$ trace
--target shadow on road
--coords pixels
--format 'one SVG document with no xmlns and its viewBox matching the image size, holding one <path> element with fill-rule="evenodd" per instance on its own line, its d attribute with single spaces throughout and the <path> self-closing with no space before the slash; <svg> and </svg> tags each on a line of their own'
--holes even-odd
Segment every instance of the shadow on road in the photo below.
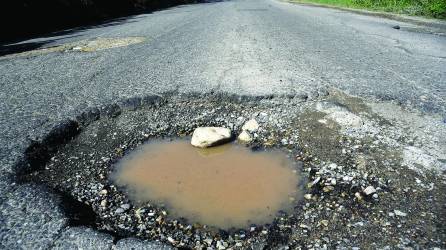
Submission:
<svg viewBox="0 0 446 250">
<path fill-rule="evenodd" d="M 62 39 L 72 38 L 80 36 L 75 34 L 83 31 L 93 29 L 105 27 L 116 26 L 125 23 L 137 22 L 142 17 L 139 15 L 133 15 L 131 16 L 122 17 L 96 23 L 63 30 L 50 33 L 36 37 L 28 37 L 28 40 L 23 41 L 23 38 L 16 39 L 8 42 L 0 43 L 0 56 L 4 56 L 10 54 L 14 54 L 46 47 L 44 45 L 50 44 Z"/>
<path fill-rule="evenodd" d="M 140 19 L 145 17 L 141 15 L 150 14 L 162 10 L 160 9 L 152 11 L 146 11 L 132 15 L 124 16 L 116 18 L 94 22 L 89 22 L 89 24 L 43 34 L 24 36 L 13 39 L 9 39 L 5 41 L 0 41 L 0 56 L 24 52 L 41 48 L 45 48 L 49 44 L 53 44 L 59 40 L 63 39 L 72 38 L 80 36 L 78 33 L 87 30 L 120 25 L 126 23 L 136 22 Z M 163 10 L 173 10 L 185 7 L 192 4 L 209 4 L 228 1 L 229 0 L 205 0 L 198 3 L 184 4 L 162 9 Z"/>
</svg>

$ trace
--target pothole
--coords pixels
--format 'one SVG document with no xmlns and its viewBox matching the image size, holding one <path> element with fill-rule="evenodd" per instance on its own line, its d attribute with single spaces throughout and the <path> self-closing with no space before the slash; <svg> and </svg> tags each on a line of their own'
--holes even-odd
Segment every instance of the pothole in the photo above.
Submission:
<svg viewBox="0 0 446 250">
<path fill-rule="evenodd" d="M 407 237 L 423 246 L 439 246 L 444 238 L 441 229 L 445 185 L 442 175 L 425 171 L 423 175 L 402 166 L 400 145 L 409 138 L 390 123 L 370 112 L 361 102 L 330 92 L 329 96 L 321 95 L 315 100 L 302 99 L 296 96 L 278 97 L 269 96 L 255 97 L 220 95 L 179 95 L 175 93 L 158 96 L 136 97 L 114 104 L 86 110 L 73 121 L 64 122 L 45 137 L 32 143 L 25 153 L 25 161 L 17 166 L 22 170 L 20 180 L 46 185 L 63 195 L 64 207 L 72 225 L 86 225 L 111 234 L 117 238 L 134 237 L 163 242 L 180 248 L 253 249 L 267 249 L 285 247 L 296 249 L 311 246 L 315 248 L 360 247 L 410 246 L 399 239 Z M 280 177 L 282 184 L 269 172 L 250 170 L 250 174 L 270 183 L 266 190 L 245 180 L 251 176 L 237 172 L 241 184 L 249 183 L 258 191 L 245 195 L 214 176 L 215 183 L 206 183 L 206 175 L 191 176 L 190 186 L 197 185 L 202 189 L 220 185 L 229 186 L 220 197 L 224 197 L 231 190 L 234 199 L 269 194 L 274 204 L 278 204 L 267 217 L 257 218 L 251 213 L 236 223 L 214 214 L 214 221 L 204 219 L 196 212 L 181 208 L 200 204 L 188 189 L 177 189 L 187 181 L 178 179 L 198 172 L 187 167 L 166 168 L 165 176 L 175 177 L 167 183 L 138 183 L 149 188 L 152 192 L 136 189 L 127 183 L 117 183 L 110 177 L 120 172 L 118 166 L 135 152 L 153 146 L 153 142 L 165 142 L 174 139 L 189 140 L 197 127 L 220 127 L 232 131 L 232 138 L 238 137 L 236 143 L 207 150 L 199 150 L 188 146 L 187 157 L 193 154 L 207 160 L 222 157 L 232 150 L 255 154 L 271 154 L 292 163 L 280 170 L 290 175 Z M 343 115 L 349 112 L 362 119 L 360 123 L 347 123 L 330 114 Z M 180 152 L 168 149 L 166 155 L 179 155 L 167 160 L 184 162 L 188 159 Z M 292 181 L 305 199 L 300 199 L 300 193 L 293 193 L 286 188 Z M 242 167 L 236 167 L 227 159 L 225 168 L 240 171 Z M 164 195 L 176 192 L 176 200 Z M 265 165 L 266 159 L 251 165 Z M 226 206 L 235 204 L 230 201 L 219 205 Z M 145 177 L 139 172 L 130 177 Z M 277 194 L 283 186 L 283 195 Z M 228 155 L 228 159 L 235 160 L 234 156 Z M 291 170 L 297 170 L 300 178 Z M 159 188 L 155 196 L 154 188 Z"/>
<path fill-rule="evenodd" d="M 90 52 L 109 49 L 127 46 L 134 44 L 141 43 L 145 41 L 145 37 L 127 37 L 125 38 L 98 38 L 94 40 L 87 41 L 83 41 L 76 43 L 70 45 L 68 49 L 69 50 L 85 52 Z"/>
<path fill-rule="evenodd" d="M 18 53 L 5 56 L 0 58 L 24 57 L 41 55 L 58 52 L 91 52 L 110 49 L 122 47 L 144 42 L 147 39 L 143 37 L 134 37 L 112 38 L 103 38 L 99 37 L 99 38 L 87 40 L 83 40 L 51 47 L 39 49 Z"/>
<path fill-rule="evenodd" d="M 297 157 L 303 152 L 296 145 L 298 131 L 291 127 L 292 123 L 284 118 L 294 118 L 299 110 L 283 109 L 270 97 L 249 97 L 212 95 L 212 98 L 201 96 L 186 96 L 133 98 L 119 103 L 87 111 L 68 124 L 76 124 L 77 128 L 70 127 L 68 137 L 75 136 L 71 141 L 61 140 L 54 142 L 50 138 L 34 143 L 27 152 L 25 165 L 31 165 L 20 180 L 44 184 L 73 199 L 68 205 L 79 202 L 89 207 L 95 214 L 93 227 L 120 237 L 135 237 L 166 242 L 178 247 L 204 247 L 252 245 L 254 241 L 264 245 L 275 245 L 288 240 L 291 230 L 280 231 L 277 224 L 292 220 L 300 210 L 301 194 L 298 190 L 303 188 L 305 181 L 297 175 L 302 168 L 302 161 Z M 159 175 L 151 176 L 144 172 L 123 171 L 119 166 L 133 157 L 133 153 L 156 144 L 160 145 L 173 138 L 181 139 L 167 144 L 178 144 L 172 148 L 157 148 L 166 152 L 163 161 L 178 162 L 182 165 L 173 165 L 169 168 L 153 165 Z M 233 139 L 243 131 L 251 139 L 208 149 L 198 149 L 190 146 L 191 135 L 197 127 L 205 126 L 229 128 Z M 289 97 L 285 99 L 290 107 L 302 102 L 302 99 Z M 76 214 L 75 225 L 81 224 L 84 218 L 93 218 L 89 215 Z M 110 178 L 118 173 L 125 174 L 128 178 Z M 157 182 L 164 177 L 173 177 L 166 182 Z M 189 160 L 194 166 L 183 165 Z M 198 167 L 207 169 L 199 174 Z M 255 118 L 259 125 L 251 122 Z M 128 183 L 129 178 L 137 182 Z M 75 214 L 69 210 L 68 216 Z M 139 189 L 134 184 L 144 187 Z"/>
<path fill-rule="evenodd" d="M 151 202 L 158 204 L 166 204 L 171 216 L 178 218 L 184 217 L 189 221 L 224 229 L 235 228 L 246 228 L 253 224 L 262 224 L 271 223 L 279 211 L 292 212 L 294 201 L 299 198 L 297 169 L 284 152 L 278 150 L 270 151 L 254 151 L 234 143 L 210 148 L 195 148 L 186 140 L 165 140 L 152 142 L 142 145 L 118 162 L 116 172 L 113 177 L 114 182 L 119 186 L 124 186 L 127 194 L 135 203 Z"/>
</svg>

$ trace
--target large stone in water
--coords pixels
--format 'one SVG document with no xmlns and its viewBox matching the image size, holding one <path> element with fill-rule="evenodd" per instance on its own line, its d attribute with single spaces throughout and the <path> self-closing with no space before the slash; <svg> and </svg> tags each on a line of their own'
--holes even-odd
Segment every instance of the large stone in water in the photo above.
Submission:
<svg viewBox="0 0 446 250">
<path fill-rule="evenodd" d="M 242 131 L 242 133 L 238 136 L 238 140 L 243 143 L 250 143 L 252 140 L 252 136 L 246 131 Z"/>
<path fill-rule="evenodd" d="M 227 128 L 219 127 L 199 127 L 194 130 L 191 142 L 192 145 L 196 147 L 203 148 L 219 145 L 230 140 L 231 136 L 231 130 Z"/>
</svg>

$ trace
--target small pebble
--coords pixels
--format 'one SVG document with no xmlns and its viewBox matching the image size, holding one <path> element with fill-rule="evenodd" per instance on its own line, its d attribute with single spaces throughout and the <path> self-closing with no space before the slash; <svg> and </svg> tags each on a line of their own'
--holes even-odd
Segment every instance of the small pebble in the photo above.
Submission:
<svg viewBox="0 0 446 250">
<path fill-rule="evenodd" d="M 394 210 L 395 215 L 398 216 L 403 217 L 407 216 L 407 213 L 405 213 L 399 210 Z"/>
<path fill-rule="evenodd" d="M 363 193 L 368 196 L 369 195 L 376 193 L 376 189 L 372 186 L 369 186 L 363 190 Z"/>
</svg>

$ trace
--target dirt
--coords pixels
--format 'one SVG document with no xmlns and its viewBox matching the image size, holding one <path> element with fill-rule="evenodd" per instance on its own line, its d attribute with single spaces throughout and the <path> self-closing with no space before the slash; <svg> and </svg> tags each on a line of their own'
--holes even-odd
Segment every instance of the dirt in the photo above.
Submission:
<svg viewBox="0 0 446 250">
<path fill-rule="evenodd" d="M 133 203 L 146 202 L 157 204 L 165 204 L 171 218 L 187 218 L 190 223 L 199 223 L 224 229 L 248 227 L 252 224 L 260 224 L 271 223 L 275 215 L 280 210 L 288 212 L 292 211 L 294 201 L 301 197 L 301 192 L 298 188 L 299 180 L 297 171 L 285 153 L 277 150 L 269 151 L 253 152 L 247 148 L 236 143 L 229 143 L 225 145 L 203 149 L 193 147 L 189 140 L 164 140 L 162 141 L 152 141 L 138 147 L 135 151 L 128 154 L 116 165 L 112 178 L 118 187 L 124 188 L 126 194 L 131 198 Z"/>
</svg>

